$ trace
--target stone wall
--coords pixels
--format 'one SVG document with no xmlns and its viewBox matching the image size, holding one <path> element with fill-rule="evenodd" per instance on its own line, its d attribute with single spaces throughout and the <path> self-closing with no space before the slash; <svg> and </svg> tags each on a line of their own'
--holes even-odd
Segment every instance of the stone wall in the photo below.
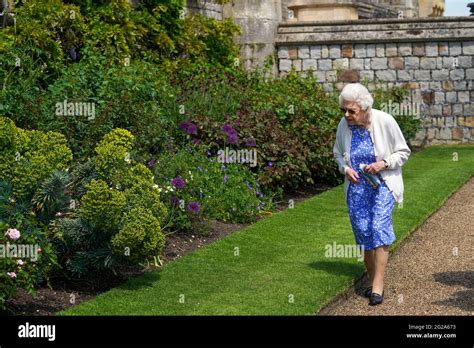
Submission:
<svg viewBox="0 0 474 348">
<path fill-rule="evenodd" d="M 341 89 L 346 82 L 365 81 L 370 90 L 380 87 L 403 86 L 411 90 L 411 95 L 406 101 L 405 110 L 420 110 L 419 116 L 422 120 L 422 127 L 411 143 L 416 146 L 440 143 L 472 143 L 474 138 L 474 17 L 447 17 L 434 19 L 424 18 L 397 20 L 377 20 L 300 23 L 282 23 L 279 27 L 276 41 L 278 56 L 279 74 L 287 74 L 292 67 L 303 74 L 313 73 L 328 90 Z M 403 111 L 403 106 L 399 106 L 399 110 Z"/>
<path fill-rule="evenodd" d="M 223 6 L 211 0 L 186 0 L 186 7 L 189 12 L 194 13 L 199 13 L 206 17 L 215 19 L 222 20 L 223 15 Z"/>
<path fill-rule="evenodd" d="M 223 18 L 233 18 L 236 24 L 240 26 L 242 33 L 235 39 L 241 45 L 241 52 L 242 62 L 245 68 L 250 69 L 254 67 L 262 66 L 265 60 L 269 56 L 274 56 L 275 48 L 275 42 L 278 26 L 282 19 L 282 0 L 234 0 L 223 6 Z M 278 73 L 276 61 L 274 65 L 273 76 Z"/>
</svg>

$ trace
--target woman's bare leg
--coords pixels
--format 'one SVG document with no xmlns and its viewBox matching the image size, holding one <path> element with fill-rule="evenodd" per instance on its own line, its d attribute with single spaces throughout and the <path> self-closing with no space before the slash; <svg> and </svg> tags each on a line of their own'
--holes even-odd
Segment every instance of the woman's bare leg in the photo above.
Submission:
<svg viewBox="0 0 474 348">
<path fill-rule="evenodd" d="M 389 246 L 382 246 L 375 249 L 374 275 L 372 283 L 372 291 L 378 294 L 382 294 L 384 286 L 384 277 L 388 259 L 389 253 Z"/>
<path fill-rule="evenodd" d="M 375 251 L 373 250 L 364 250 L 364 261 L 370 285 L 371 287 L 374 278 L 375 264 Z"/>
</svg>

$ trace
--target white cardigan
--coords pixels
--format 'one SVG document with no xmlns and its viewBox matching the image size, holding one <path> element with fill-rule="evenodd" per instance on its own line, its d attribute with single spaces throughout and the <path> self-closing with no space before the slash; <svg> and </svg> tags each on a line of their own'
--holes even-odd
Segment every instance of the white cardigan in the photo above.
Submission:
<svg viewBox="0 0 474 348">
<path fill-rule="evenodd" d="M 403 200 L 403 193 L 404 189 L 401 166 L 407 161 L 411 151 L 407 145 L 404 137 L 395 119 L 389 114 L 379 110 L 372 109 L 372 116 L 371 125 L 369 130 L 374 146 L 374 152 L 377 162 L 385 159 L 388 163 L 388 168 L 379 173 L 394 196 L 396 202 L 401 203 Z M 351 167 L 350 156 L 350 150 L 352 137 L 352 133 L 344 116 L 339 123 L 337 128 L 336 139 L 333 149 L 333 153 L 340 172 L 345 175 L 346 168 Z M 347 201 L 347 192 L 349 185 L 349 180 L 345 176 L 344 187 L 345 196 Z"/>
</svg>

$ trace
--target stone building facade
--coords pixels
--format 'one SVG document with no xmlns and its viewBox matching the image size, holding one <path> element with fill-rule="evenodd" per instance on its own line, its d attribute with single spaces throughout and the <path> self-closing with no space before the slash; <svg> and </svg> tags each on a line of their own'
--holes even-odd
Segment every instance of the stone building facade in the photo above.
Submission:
<svg viewBox="0 0 474 348">
<path fill-rule="evenodd" d="M 303 74 L 312 73 L 329 90 L 340 89 L 348 82 L 365 81 L 370 89 L 399 86 L 407 87 L 411 93 L 405 104 L 417 112 L 422 121 L 422 127 L 411 143 L 415 145 L 422 145 L 444 143 L 472 143 L 474 138 L 474 18 L 470 17 L 444 18 L 391 19 L 359 21 L 343 21 L 327 23 L 280 24 L 276 41 L 279 69 L 279 74 L 285 74 L 293 68 Z M 396 114 L 403 116 L 401 106 Z"/>
</svg>

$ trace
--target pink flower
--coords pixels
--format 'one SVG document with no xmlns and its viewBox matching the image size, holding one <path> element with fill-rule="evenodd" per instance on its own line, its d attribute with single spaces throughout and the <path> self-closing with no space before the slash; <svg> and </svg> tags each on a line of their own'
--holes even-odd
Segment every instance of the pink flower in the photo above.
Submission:
<svg viewBox="0 0 474 348">
<path fill-rule="evenodd" d="M 9 276 L 11 278 L 16 278 L 17 276 L 15 272 L 7 272 L 7 276 Z"/>
<path fill-rule="evenodd" d="M 5 234 L 5 236 L 9 237 L 10 239 L 14 241 L 20 238 L 21 234 L 20 233 L 17 229 L 8 229 Z"/>
<path fill-rule="evenodd" d="M 23 262 L 20 258 L 20 260 L 17 260 L 17 264 L 20 266 L 23 266 L 24 264 L 24 260 Z"/>
</svg>

